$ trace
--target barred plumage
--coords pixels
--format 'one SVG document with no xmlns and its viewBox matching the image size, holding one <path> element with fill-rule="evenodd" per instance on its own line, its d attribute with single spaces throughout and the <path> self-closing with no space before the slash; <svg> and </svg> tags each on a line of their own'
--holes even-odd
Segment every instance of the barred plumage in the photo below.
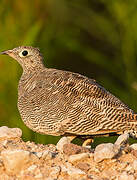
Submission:
<svg viewBox="0 0 137 180">
<path fill-rule="evenodd" d="M 137 127 L 137 114 L 134 113 L 132 109 L 131 109 L 97 83 L 95 80 L 91 79 L 79 74 L 61 70 L 51 69 L 46 68 L 43 64 L 43 60 L 42 56 L 37 48 L 21 46 L 12 50 L 4 51 L 3 54 L 7 54 L 15 59 L 20 63 L 23 68 L 23 74 L 19 82 L 18 93 L 18 108 L 21 115 L 22 119 L 27 126 L 31 129 L 39 133 L 48 134 L 56 136 L 63 135 L 79 136 L 92 135 L 90 136 L 99 135 L 103 135 L 111 133 L 116 133 L 120 134 L 126 131 L 132 136 L 136 137 Z M 27 51 L 27 55 L 23 55 L 22 51 Z"/>
</svg>

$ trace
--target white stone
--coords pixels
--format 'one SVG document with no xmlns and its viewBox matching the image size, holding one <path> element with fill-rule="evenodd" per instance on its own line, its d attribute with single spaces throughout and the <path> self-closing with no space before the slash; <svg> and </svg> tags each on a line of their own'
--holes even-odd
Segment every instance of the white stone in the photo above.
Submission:
<svg viewBox="0 0 137 180">
<path fill-rule="evenodd" d="M 59 174 L 61 170 L 60 166 L 54 166 L 56 167 L 51 167 L 50 170 L 50 175 L 49 176 L 53 179 L 58 179 Z"/>
<path fill-rule="evenodd" d="M 58 142 L 56 146 L 57 150 L 61 151 L 62 153 L 63 151 L 63 147 L 65 144 L 69 144 L 70 142 L 69 138 L 65 137 L 62 137 Z"/>
<path fill-rule="evenodd" d="M 73 167 L 70 163 L 66 163 L 66 166 L 62 165 L 61 168 L 62 172 L 64 172 L 68 173 L 68 175 L 75 177 L 75 176 L 79 175 L 83 175 L 87 174 L 83 171 L 77 168 Z"/>
<path fill-rule="evenodd" d="M 105 159 L 110 159 L 114 157 L 119 151 L 117 147 L 118 146 L 116 146 L 111 143 L 105 143 L 107 144 L 102 144 L 98 145 L 95 149 L 94 156 L 94 160 L 95 162 L 99 162 Z"/>
<path fill-rule="evenodd" d="M 8 173 L 15 174 L 19 172 L 20 170 L 24 168 L 27 163 L 31 160 L 32 160 L 30 156 L 30 152 L 29 151 L 21 150 L 5 150 L 1 152 L 2 159 L 6 170 Z"/>
<path fill-rule="evenodd" d="M 35 175 L 35 178 L 38 178 L 43 179 L 43 177 L 42 173 L 38 173 L 40 174 Z"/>
<path fill-rule="evenodd" d="M 129 138 L 129 134 L 127 133 L 125 133 L 119 136 L 114 144 L 119 146 L 127 142 Z"/>
<path fill-rule="evenodd" d="M 48 160 L 53 158 L 54 157 L 53 152 L 48 151 L 50 150 L 45 150 L 44 152 L 43 150 L 42 158 Z"/>
<path fill-rule="evenodd" d="M 133 163 L 133 169 L 136 170 L 137 170 L 137 160 L 134 160 Z"/>
<path fill-rule="evenodd" d="M 128 165 L 125 169 L 126 171 L 130 171 L 130 173 L 132 169 L 133 169 L 131 165 Z"/>
<path fill-rule="evenodd" d="M 37 167 L 38 166 L 34 164 L 32 165 L 29 167 L 28 166 L 28 171 L 29 171 L 33 172 Z"/>
<path fill-rule="evenodd" d="M 43 150 L 42 158 L 45 159 L 49 154 L 49 150 L 45 150 L 44 152 Z"/>
<path fill-rule="evenodd" d="M 7 126 L 4 126 L 0 127 L 0 139 L 4 139 L 7 138 L 5 139 L 16 138 L 20 138 L 22 135 L 22 133 L 21 129 L 17 128 L 8 128 Z"/>
<path fill-rule="evenodd" d="M 8 140 L 6 139 L 2 141 L 1 140 L 1 144 L 4 146 L 6 146 L 8 142 Z"/>
<path fill-rule="evenodd" d="M 131 148 L 135 150 L 137 150 L 137 143 L 133 143 L 135 144 L 130 145 L 130 149 Z"/>
<path fill-rule="evenodd" d="M 37 157 L 40 158 L 42 157 L 43 153 L 44 152 L 36 152 Z"/>
<path fill-rule="evenodd" d="M 133 175 L 128 175 L 126 171 L 124 171 L 118 178 L 118 180 L 135 180 Z"/>
<path fill-rule="evenodd" d="M 90 157 L 90 154 L 88 153 L 80 153 L 82 154 L 77 154 L 69 156 L 68 161 L 72 163 L 73 163 L 80 160 L 85 159 Z"/>
</svg>

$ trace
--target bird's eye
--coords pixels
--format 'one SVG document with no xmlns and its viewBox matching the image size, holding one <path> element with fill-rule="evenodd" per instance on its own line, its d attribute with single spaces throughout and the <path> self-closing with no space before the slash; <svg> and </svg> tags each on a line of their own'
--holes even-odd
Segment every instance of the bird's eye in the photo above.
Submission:
<svg viewBox="0 0 137 180">
<path fill-rule="evenodd" d="M 21 57 L 25 57 L 29 55 L 29 51 L 28 50 L 24 50 L 20 52 L 19 55 Z"/>
<path fill-rule="evenodd" d="M 26 50 L 25 49 L 22 53 L 23 56 L 27 56 L 28 55 L 28 51 Z"/>
</svg>

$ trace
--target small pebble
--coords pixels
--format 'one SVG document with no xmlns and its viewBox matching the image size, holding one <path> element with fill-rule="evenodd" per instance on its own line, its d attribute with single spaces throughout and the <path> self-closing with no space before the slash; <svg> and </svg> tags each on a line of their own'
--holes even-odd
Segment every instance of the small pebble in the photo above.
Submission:
<svg viewBox="0 0 137 180">
<path fill-rule="evenodd" d="M 133 163 L 133 169 L 136 170 L 137 170 L 137 160 L 134 160 Z"/>
<path fill-rule="evenodd" d="M 53 179 L 58 179 L 59 174 L 61 170 L 61 167 L 59 166 L 54 166 L 56 167 L 51 167 L 50 170 L 50 175 L 49 176 Z"/>
<path fill-rule="evenodd" d="M 57 153 L 49 151 L 50 150 L 45 150 L 44 152 L 43 150 L 42 157 L 44 159 L 49 160 L 55 157 L 56 157 Z"/>
<path fill-rule="evenodd" d="M 129 138 L 129 134 L 127 133 L 125 133 L 119 136 L 114 144 L 120 146 L 126 143 L 127 143 L 127 142 Z"/>
<path fill-rule="evenodd" d="M 69 156 L 70 155 L 78 154 L 83 153 L 91 152 L 91 149 L 86 148 L 72 143 L 68 143 L 70 144 L 64 144 L 63 149 L 63 153 Z"/>
<path fill-rule="evenodd" d="M 78 163 L 76 167 L 79 169 L 81 169 L 83 171 L 88 171 L 90 169 L 90 165 L 87 163 L 82 162 Z"/>
<path fill-rule="evenodd" d="M 67 172 L 70 176 L 72 176 L 76 178 L 78 174 L 79 175 L 83 175 L 87 174 L 83 171 L 77 168 L 73 167 L 70 163 L 66 163 L 67 166 L 62 165 L 61 168 L 62 173 L 63 172 Z"/>
<path fill-rule="evenodd" d="M 128 175 L 126 171 L 125 171 L 119 176 L 118 180 L 135 180 L 133 175 Z"/>
<path fill-rule="evenodd" d="M 40 158 L 42 157 L 43 153 L 44 152 L 36 152 L 37 157 Z"/>
<path fill-rule="evenodd" d="M 28 171 L 34 171 L 37 167 L 38 166 L 34 164 L 32 165 L 29 167 L 28 166 Z"/>
<path fill-rule="evenodd" d="M 58 142 L 56 146 L 57 150 L 61 151 L 63 154 L 63 146 L 66 144 L 70 143 L 70 140 L 66 137 L 62 137 Z"/>
<path fill-rule="evenodd" d="M 130 149 L 131 148 L 135 150 L 137 150 L 137 143 L 133 143 L 135 144 L 130 145 Z"/>
<path fill-rule="evenodd" d="M 74 162 L 82 160 L 90 157 L 89 153 L 80 153 L 82 154 L 77 154 L 69 156 L 68 161 L 72 163 L 74 163 Z"/>
<path fill-rule="evenodd" d="M 39 179 L 43 178 L 43 175 L 41 173 L 38 174 L 33 177 L 37 178 L 41 178 Z"/>
</svg>

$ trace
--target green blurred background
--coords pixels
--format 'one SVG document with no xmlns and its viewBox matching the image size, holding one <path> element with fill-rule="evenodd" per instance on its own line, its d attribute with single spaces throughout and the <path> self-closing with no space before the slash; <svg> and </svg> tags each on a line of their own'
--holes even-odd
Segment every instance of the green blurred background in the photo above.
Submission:
<svg viewBox="0 0 137 180">
<path fill-rule="evenodd" d="M 45 58 L 45 66 L 72 71 L 80 73 L 95 79 L 108 90 L 118 97 L 136 112 L 137 110 L 137 1 L 135 0 L 122 0 L 50 0 L 26 0 L 22 1 L 16 0 L 12 1 L 4 0 L 0 0 L 0 47 L 1 51 L 13 48 L 22 45 L 31 45 L 37 47 L 39 47 Z M 57 143 L 58 137 L 40 135 L 29 130 L 23 123 L 17 109 L 17 85 L 22 72 L 22 70 L 15 60 L 5 56 L 0 56 L 0 126 L 5 125 L 9 127 L 20 127 L 23 131 L 23 139 L 37 142 L 38 143 Z"/>
</svg>

